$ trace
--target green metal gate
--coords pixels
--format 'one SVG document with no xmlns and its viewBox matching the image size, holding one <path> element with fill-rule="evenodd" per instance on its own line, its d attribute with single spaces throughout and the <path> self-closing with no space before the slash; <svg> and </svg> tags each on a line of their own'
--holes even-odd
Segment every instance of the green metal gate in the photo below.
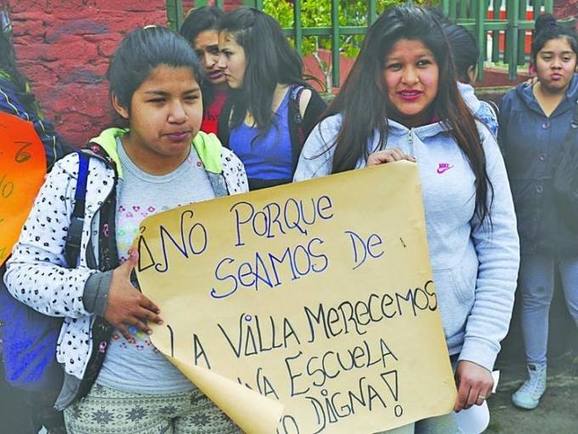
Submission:
<svg viewBox="0 0 578 434">
<path fill-rule="evenodd" d="M 440 0 L 443 12 L 454 21 L 464 26 L 474 34 L 482 53 L 479 63 L 478 74 L 482 79 L 484 61 L 502 62 L 508 65 L 508 75 L 511 80 L 516 79 L 517 67 L 525 63 L 527 50 L 526 31 L 533 29 L 534 24 L 533 17 L 545 12 L 553 12 L 553 0 Z M 365 12 L 366 19 L 363 25 L 350 26 L 339 25 L 339 11 L 346 0 L 293 0 L 293 26 L 284 28 L 285 33 L 294 40 L 295 47 L 299 53 L 303 55 L 303 42 L 305 37 L 327 37 L 331 39 L 332 83 L 340 83 L 340 69 L 341 41 L 345 36 L 365 34 L 368 25 L 374 22 L 380 12 L 377 0 L 368 0 Z M 330 25 L 321 27 L 304 27 L 301 15 L 303 3 L 313 1 L 317 4 L 324 2 L 330 2 Z M 169 25 L 173 28 L 179 28 L 184 16 L 183 0 L 166 0 Z M 287 0 L 244 0 L 244 4 L 261 10 L 270 2 L 273 7 Z M 211 4 L 222 8 L 225 0 L 197 0 L 192 2 L 195 7 Z"/>
</svg>

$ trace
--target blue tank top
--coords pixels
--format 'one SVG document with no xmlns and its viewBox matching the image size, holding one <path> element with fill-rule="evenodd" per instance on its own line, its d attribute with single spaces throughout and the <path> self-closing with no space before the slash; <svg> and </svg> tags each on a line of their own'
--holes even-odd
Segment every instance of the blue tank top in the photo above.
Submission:
<svg viewBox="0 0 578 434">
<path fill-rule="evenodd" d="M 247 126 L 244 122 L 238 127 L 231 129 L 229 140 L 229 146 L 241 160 L 245 167 L 251 190 L 291 182 L 293 174 L 292 146 L 288 118 L 289 89 L 277 110 L 273 115 L 272 124 L 268 131 L 264 134 L 259 135 L 259 128 Z"/>
</svg>

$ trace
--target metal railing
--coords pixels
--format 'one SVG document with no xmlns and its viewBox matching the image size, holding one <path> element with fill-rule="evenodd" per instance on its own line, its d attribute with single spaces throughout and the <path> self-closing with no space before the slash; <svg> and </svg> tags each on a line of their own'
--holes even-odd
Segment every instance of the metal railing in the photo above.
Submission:
<svg viewBox="0 0 578 434">
<path fill-rule="evenodd" d="M 510 80 L 515 80 L 517 73 L 517 67 L 526 63 L 527 59 L 526 53 L 530 50 L 527 44 L 526 32 L 534 28 L 534 18 L 543 12 L 553 13 L 553 0 L 441 0 L 442 11 L 453 21 L 457 22 L 465 27 L 473 33 L 480 48 L 479 74 L 483 74 L 484 61 L 502 62 L 508 65 L 508 75 Z M 487 17 L 491 14 L 491 18 Z"/>
<path fill-rule="evenodd" d="M 440 0 L 441 9 L 451 20 L 464 26 L 473 33 L 480 48 L 481 53 L 478 70 L 478 77 L 483 79 L 483 67 L 486 60 L 508 64 L 508 75 L 511 81 L 516 78 L 518 66 L 526 63 L 528 50 L 526 32 L 534 28 L 533 18 L 543 12 L 553 12 L 553 0 Z M 322 37 L 331 39 L 332 82 L 336 84 L 340 83 L 340 62 L 342 38 L 354 35 L 365 34 L 368 26 L 375 21 L 379 13 L 377 0 L 367 0 L 366 24 L 355 26 L 344 26 L 339 24 L 339 16 L 340 0 L 293 0 L 293 27 L 284 29 L 285 33 L 294 40 L 296 50 L 302 55 L 304 37 Z M 304 27 L 301 12 L 303 3 L 309 1 L 321 2 L 325 1 L 330 3 L 330 25 L 321 27 Z M 167 0 L 167 17 L 172 28 L 179 28 L 183 18 L 183 0 Z M 283 2 L 287 0 L 245 0 L 240 3 L 262 10 L 268 1 Z M 225 0 L 197 0 L 191 3 L 196 7 L 210 4 L 223 8 Z"/>
</svg>

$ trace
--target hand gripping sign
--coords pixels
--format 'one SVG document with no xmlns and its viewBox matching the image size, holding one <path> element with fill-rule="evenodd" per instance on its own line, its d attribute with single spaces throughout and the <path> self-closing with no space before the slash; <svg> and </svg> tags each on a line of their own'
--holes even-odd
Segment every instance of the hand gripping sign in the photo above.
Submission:
<svg viewBox="0 0 578 434">
<path fill-rule="evenodd" d="M 0 266 L 5 262 L 18 238 L 22 227 L 32 207 L 35 198 L 44 180 L 46 173 L 46 159 L 43 145 L 35 131 L 32 123 L 12 115 L 0 111 Z"/>
<path fill-rule="evenodd" d="M 138 277 L 142 290 L 160 306 L 165 325 L 154 327 L 153 343 L 247 433 L 373 433 L 452 411 L 456 393 L 441 323 L 426 242 L 423 208 L 416 164 L 401 162 L 185 206 L 147 218 L 140 227 Z"/>
</svg>

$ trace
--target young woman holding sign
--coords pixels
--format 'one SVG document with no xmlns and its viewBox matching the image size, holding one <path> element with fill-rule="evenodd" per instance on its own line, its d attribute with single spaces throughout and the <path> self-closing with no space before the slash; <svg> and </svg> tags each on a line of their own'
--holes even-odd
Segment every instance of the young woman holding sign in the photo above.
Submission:
<svg viewBox="0 0 578 434">
<path fill-rule="evenodd" d="M 238 428 L 153 347 L 148 336 L 150 322 L 162 323 L 159 308 L 133 286 L 131 275 L 139 254 L 129 250 L 141 220 L 149 215 L 184 204 L 246 191 L 247 183 L 242 164 L 233 153 L 223 148 L 215 137 L 199 132 L 203 112 L 201 91 L 199 85 L 202 68 L 189 43 L 183 38 L 164 28 L 151 27 L 137 30 L 126 36 L 115 53 L 108 71 L 112 104 L 122 127 L 107 129 L 90 142 L 87 158 L 76 152 L 58 162 L 42 188 L 9 263 L 5 279 L 12 296 L 48 315 L 64 317 L 56 357 L 65 369 L 65 379 L 56 407 L 64 409 L 68 433 L 149 433 L 238 432 Z M 66 269 L 64 246 L 78 192 L 83 174 L 87 174 L 82 238 L 78 266 Z"/>
<path fill-rule="evenodd" d="M 440 24 L 432 12 L 416 7 L 395 7 L 384 13 L 369 29 L 361 51 L 341 92 L 329 107 L 326 117 L 315 128 L 305 144 L 295 175 L 296 181 L 404 159 L 416 158 L 422 185 L 429 250 L 448 349 L 454 365 L 458 396 L 455 406 L 456 411 L 483 404 L 491 393 L 493 383 L 491 372 L 503 338 L 507 332 L 513 303 L 518 265 L 518 244 L 514 211 L 504 164 L 496 142 L 489 130 L 476 122 L 461 96 L 456 83 L 457 79 L 447 40 Z M 420 421 L 407 428 L 408 432 L 445 434 L 459 432 L 452 415 Z"/>
</svg>

